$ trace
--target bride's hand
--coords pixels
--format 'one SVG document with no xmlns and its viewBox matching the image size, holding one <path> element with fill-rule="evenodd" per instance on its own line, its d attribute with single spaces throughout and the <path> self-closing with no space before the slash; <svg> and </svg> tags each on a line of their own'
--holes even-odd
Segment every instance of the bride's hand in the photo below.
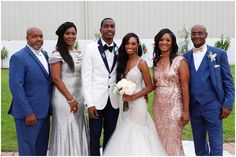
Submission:
<svg viewBox="0 0 236 157">
<path fill-rule="evenodd" d="M 127 102 L 131 101 L 135 100 L 134 99 L 133 95 L 128 95 L 124 94 L 123 96 L 123 100 Z"/>
</svg>

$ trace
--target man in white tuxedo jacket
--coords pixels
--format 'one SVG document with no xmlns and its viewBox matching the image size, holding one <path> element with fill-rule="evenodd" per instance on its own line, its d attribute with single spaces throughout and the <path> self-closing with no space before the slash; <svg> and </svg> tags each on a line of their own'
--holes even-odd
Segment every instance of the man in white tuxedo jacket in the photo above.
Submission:
<svg viewBox="0 0 236 157">
<path fill-rule="evenodd" d="M 104 134 L 103 149 L 106 145 L 116 126 L 119 111 L 118 106 L 118 95 L 112 92 L 112 88 L 116 81 L 116 72 L 118 49 L 116 45 L 113 40 L 115 33 L 115 23 L 113 19 L 109 18 L 102 19 L 100 31 L 103 37 L 96 42 L 87 45 L 85 52 L 83 55 L 82 68 L 82 83 L 84 96 L 85 100 L 85 104 L 87 105 L 89 117 L 90 137 L 90 155 L 99 156 L 100 154 L 100 138 L 102 130 L 102 127 L 104 127 Z"/>
</svg>

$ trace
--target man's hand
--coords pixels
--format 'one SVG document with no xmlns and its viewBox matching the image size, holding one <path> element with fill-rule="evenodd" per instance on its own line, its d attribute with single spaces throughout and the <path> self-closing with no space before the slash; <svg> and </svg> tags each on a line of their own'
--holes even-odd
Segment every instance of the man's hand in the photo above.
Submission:
<svg viewBox="0 0 236 157">
<path fill-rule="evenodd" d="M 231 110 L 227 109 L 229 108 L 223 107 L 222 110 L 221 115 L 221 119 L 223 119 L 227 118 L 230 114 Z"/>
<path fill-rule="evenodd" d="M 93 107 L 89 107 L 88 110 L 89 118 L 93 119 L 97 119 L 99 115 L 98 114 L 96 109 L 95 106 L 91 106 Z"/>
<path fill-rule="evenodd" d="M 25 121 L 27 125 L 32 125 L 36 124 L 37 120 L 35 114 L 33 113 L 29 115 L 28 114 L 25 118 Z"/>
</svg>

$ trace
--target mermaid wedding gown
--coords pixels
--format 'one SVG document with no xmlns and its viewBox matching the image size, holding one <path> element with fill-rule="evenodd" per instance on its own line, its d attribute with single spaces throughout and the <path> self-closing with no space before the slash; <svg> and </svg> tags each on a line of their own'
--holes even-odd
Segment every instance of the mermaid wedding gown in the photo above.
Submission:
<svg viewBox="0 0 236 157">
<path fill-rule="evenodd" d="M 123 103 L 122 96 L 120 96 L 120 102 L 119 100 L 120 108 L 120 112 L 118 121 L 117 126 L 115 130 L 104 151 L 103 155 L 108 156 L 134 156 L 141 155 L 145 156 L 149 155 L 156 156 L 160 155 L 161 156 L 166 155 L 166 154 L 160 143 L 156 130 L 155 125 L 148 112 L 148 105 L 146 101 L 145 97 L 142 97 L 130 102 L 129 103 L 129 110 L 124 112 L 123 111 Z M 142 90 L 142 85 L 143 79 L 142 74 L 138 67 L 138 62 L 136 66 L 131 69 L 126 75 L 126 79 L 132 81 L 136 83 L 137 88 L 135 93 L 136 93 Z"/>
</svg>

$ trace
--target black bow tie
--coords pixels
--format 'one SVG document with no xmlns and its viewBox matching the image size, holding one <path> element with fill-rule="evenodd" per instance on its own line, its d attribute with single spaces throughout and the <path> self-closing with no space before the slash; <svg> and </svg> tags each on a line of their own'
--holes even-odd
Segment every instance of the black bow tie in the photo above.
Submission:
<svg viewBox="0 0 236 157">
<path fill-rule="evenodd" d="M 104 51 L 109 50 L 111 53 L 113 49 L 113 46 L 107 46 L 105 43 L 104 47 Z"/>
</svg>

